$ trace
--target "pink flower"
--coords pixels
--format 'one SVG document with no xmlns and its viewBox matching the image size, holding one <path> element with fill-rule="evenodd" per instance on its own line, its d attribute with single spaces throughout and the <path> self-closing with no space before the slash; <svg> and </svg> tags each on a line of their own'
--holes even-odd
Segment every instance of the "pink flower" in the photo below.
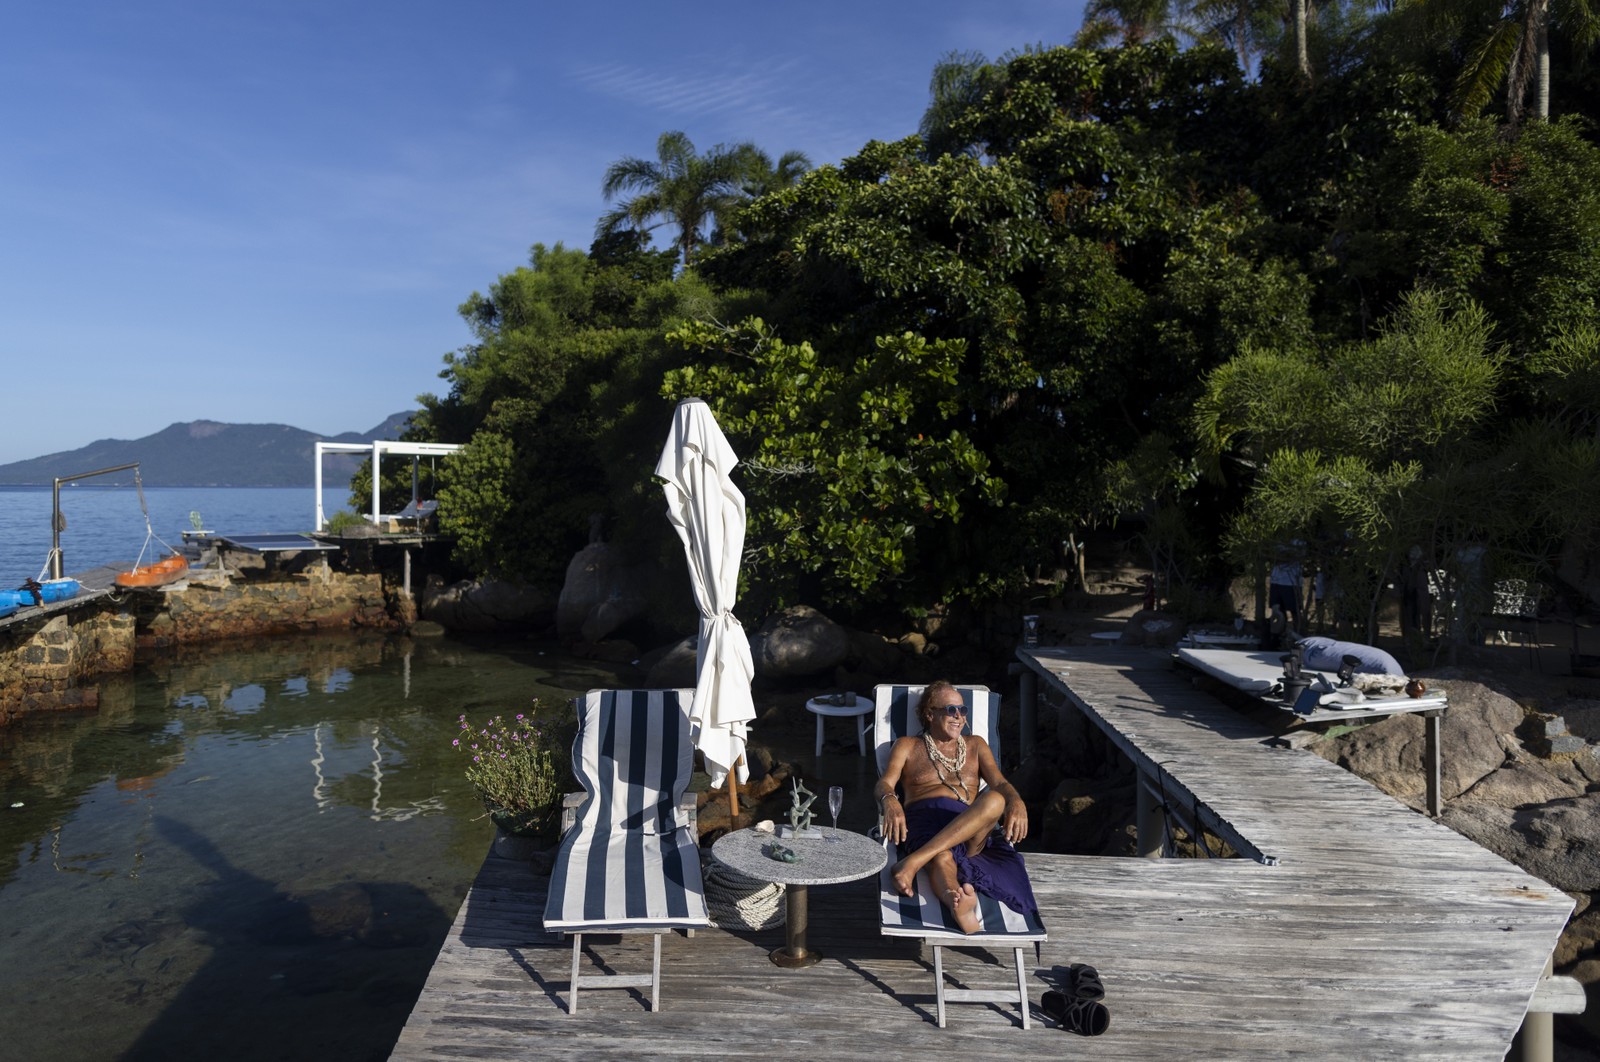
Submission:
<svg viewBox="0 0 1600 1062">
<path fill-rule="evenodd" d="M 452 746 L 460 746 L 460 740 L 455 738 L 452 742 Z"/>
</svg>

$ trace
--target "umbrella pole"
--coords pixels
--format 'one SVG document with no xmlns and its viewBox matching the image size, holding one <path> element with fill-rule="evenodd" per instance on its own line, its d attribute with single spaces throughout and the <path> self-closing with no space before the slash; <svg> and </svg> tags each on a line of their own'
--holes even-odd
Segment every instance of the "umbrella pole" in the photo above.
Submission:
<svg viewBox="0 0 1600 1062">
<path fill-rule="evenodd" d="M 729 773 L 727 780 L 730 810 L 730 829 L 739 813 L 737 783 L 737 768 L 743 761 L 742 755 L 736 761 Z"/>
</svg>

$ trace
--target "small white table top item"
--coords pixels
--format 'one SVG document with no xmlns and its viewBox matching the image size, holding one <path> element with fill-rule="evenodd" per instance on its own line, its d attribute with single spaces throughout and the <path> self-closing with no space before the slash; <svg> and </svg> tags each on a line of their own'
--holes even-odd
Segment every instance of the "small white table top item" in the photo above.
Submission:
<svg viewBox="0 0 1600 1062">
<path fill-rule="evenodd" d="M 829 703 L 830 695 L 811 699 L 806 702 L 806 709 L 816 716 L 816 741 L 815 754 L 820 756 L 823 748 L 824 734 L 824 719 L 828 717 L 859 717 L 871 715 L 874 710 L 874 702 L 870 699 L 851 693 L 844 695 L 851 700 L 845 705 Z M 867 755 L 866 735 L 871 726 L 870 722 L 856 726 L 860 755 Z"/>
<path fill-rule="evenodd" d="M 832 828 L 824 825 L 818 838 L 792 838 L 750 829 L 727 833 L 713 844 L 713 857 L 737 872 L 755 880 L 780 883 L 786 885 L 787 922 L 785 947 L 769 952 L 769 958 L 777 965 L 792 968 L 811 966 L 822 959 L 820 953 L 807 949 L 808 885 L 844 883 L 877 874 L 887 862 L 884 845 L 861 834 L 839 829 L 836 840 Z M 794 863 L 773 856 L 786 850 L 798 858 Z"/>
<path fill-rule="evenodd" d="M 1179 647 L 1247 650 L 1256 648 L 1260 640 L 1260 636 L 1231 629 L 1190 629 L 1178 643 Z"/>
</svg>

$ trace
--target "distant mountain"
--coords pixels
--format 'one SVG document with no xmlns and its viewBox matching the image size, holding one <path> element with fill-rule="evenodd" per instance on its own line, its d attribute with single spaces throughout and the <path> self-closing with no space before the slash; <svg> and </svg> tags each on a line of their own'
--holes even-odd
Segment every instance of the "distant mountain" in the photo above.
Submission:
<svg viewBox="0 0 1600 1062">
<path fill-rule="evenodd" d="M 398 439 L 414 413 L 409 411 L 394 414 L 369 431 L 322 436 L 283 424 L 228 424 L 211 421 L 176 423 L 159 432 L 138 440 L 102 439 L 76 450 L 0 465 L 0 485 L 48 485 L 56 478 L 138 461 L 142 483 L 149 486 L 305 486 L 313 482 L 315 442 L 369 443 L 377 439 Z M 324 483 L 335 487 L 347 479 L 360 464 L 360 455 L 328 455 L 324 462 Z"/>
</svg>

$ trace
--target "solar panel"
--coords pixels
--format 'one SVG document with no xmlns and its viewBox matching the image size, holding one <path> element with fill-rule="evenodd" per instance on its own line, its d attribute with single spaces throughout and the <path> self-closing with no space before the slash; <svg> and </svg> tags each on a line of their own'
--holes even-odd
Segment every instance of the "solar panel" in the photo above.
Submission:
<svg viewBox="0 0 1600 1062">
<path fill-rule="evenodd" d="M 302 533 L 267 532 L 246 534 L 225 534 L 216 536 L 217 540 L 236 548 L 259 553 L 298 551 L 336 551 L 341 547 L 322 542 Z"/>
</svg>

